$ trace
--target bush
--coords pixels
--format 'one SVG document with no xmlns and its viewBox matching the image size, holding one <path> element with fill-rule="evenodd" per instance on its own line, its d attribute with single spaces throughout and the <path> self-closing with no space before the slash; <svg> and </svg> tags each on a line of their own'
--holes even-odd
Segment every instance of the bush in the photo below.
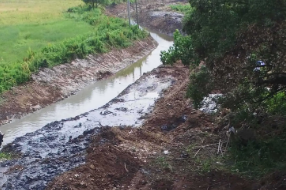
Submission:
<svg viewBox="0 0 286 190">
<path fill-rule="evenodd" d="M 285 160 L 286 154 L 286 140 L 285 136 L 279 136 L 274 138 L 268 139 L 259 140 L 248 142 L 248 145 L 241 145 L 240 142 L 233 142 L 230 147 L 228 156 L 225 160 L 230 163 L 230 167 L 233 172 L 241 174 L 247 177 L 256 178 L 261 177 L 270 172 L 277 170 L 282 170 L 286 169 L 286 164 Z"/>
<path fill-rule="evenodd" d="M 175 5 L 170 5 L 170 6 L 172 10 L 184 13 L 188 13 L 188 12 L 192 11 L 192 9 L 190 5 L 191 4 L 177 4 Z"/>
</svg>

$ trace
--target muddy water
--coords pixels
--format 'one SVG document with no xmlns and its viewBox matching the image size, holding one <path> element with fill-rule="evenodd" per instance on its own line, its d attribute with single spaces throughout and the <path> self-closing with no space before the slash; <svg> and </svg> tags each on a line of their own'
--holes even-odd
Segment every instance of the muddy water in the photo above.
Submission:
<svg viewBox="0 0 286 190">
<path fill-rule="evenodd" d="M 110 78 L 99 81 L 87 87 L 75 95 L 57 103 L 53 104 L 34 113 L 24 117 L 22 119 L 13 121 L 12 123 L 0 126 L 0 131 L 5 132 L 4 145 L 12 142 L 15 138 L 34 131 L 53 121 L 59 120 L 76 116 L 85 112 L 101 107 L 115 97 L 129 85 L 133 83 L 144 73 L 152 70 L 160 65 L 160 52 L 163 50 L 167 50 L 173 43 L 170 37 L 153 33 L 150 35 L 159 43 L 158 47 L 147 56 L 143 58 L 129 67 L 117 73 L 117 74 Z"/>
</svg>

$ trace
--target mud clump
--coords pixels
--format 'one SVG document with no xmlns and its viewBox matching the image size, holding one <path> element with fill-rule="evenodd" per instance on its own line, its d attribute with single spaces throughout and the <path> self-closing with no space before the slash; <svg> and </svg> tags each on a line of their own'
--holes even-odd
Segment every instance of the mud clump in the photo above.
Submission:
<svg viewBox="0 0 286 190">
<path fill-rule="evenodd" d="M 67 189 L 79 189 L 81 188 L 93 190 L 98 189 L 112 189 L 117 188 L 127 189 L 127 186 L 133 178 L 135 174 L 140 168 L 140 161 L 134 158 L 134 155 L 127 152 L 121 150 L 115 147 L 108 143 L 102 145 L 95 145 L 90 147 L 87 151 L 88 155 L 85 164 L 69 172 L 67 172 L 61 176 L 57 178 L 51 183 L 49 184 L 48 189 L 56 190 Z"/>
</svg>

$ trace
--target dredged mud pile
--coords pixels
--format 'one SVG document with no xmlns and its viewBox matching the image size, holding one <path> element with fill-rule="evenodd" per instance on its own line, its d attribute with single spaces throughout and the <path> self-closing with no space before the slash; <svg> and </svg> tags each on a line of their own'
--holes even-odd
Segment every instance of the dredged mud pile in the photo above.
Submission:
<svg viewBox="0 0 286 190">
<path fill-rule="evenodd" d="M 144 120 L 143 118 L 152 111 L 155 101 L 163 94 L 161 93 L 175 81 L 171 76 L 160 76 L 150 73 L 145 75 L 131 85 L 118 96 L 101 108 L 83 114 L 76 117 L 54 122 L 47 125 L 37 131 L 18 138 L 10 144 L 4 147 L 4 151 L 9 151 L 20 156 L 16 159 L 11 161 L 2 162 L 1 167 L 7 167 L 6 181 L 1 189 L 13 189 L 17 190 L 22 189 L 45 189 L 48 182 L 58 175 L 73 168 L 85 163 L 85 156 L 86 148 L 90 145 L 91 136 L 98 134 L 103 126 L 141 126 Z"/>
</svg>

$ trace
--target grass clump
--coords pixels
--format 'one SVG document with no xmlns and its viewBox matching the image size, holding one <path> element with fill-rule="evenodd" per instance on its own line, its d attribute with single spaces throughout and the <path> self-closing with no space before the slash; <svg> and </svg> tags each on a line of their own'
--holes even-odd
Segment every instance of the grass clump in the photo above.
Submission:
<svg viewBox="0 0 286 190">
<path fill-rule="evenodd" d="M 177 4 L 175 5 L 170 5 L 170 8 L 175 11 L 184 13 L 184 14 L 188 12 L 192 11 L 192 6 L 191 8 L 190 4 Z"/>
<path fill-rule="evenodd" d="M 259 178 L 271 172 L 278 171 L 284 171 L 286 168 L 286 138 L 285 131 L 282 135 L 266 139 L 257 140 L 249 142 L 245 145 L 240 144 L 242 143 L 236 142 L 232 143 L 232 145 L 229 149 L 226 159 L 229 164 L 231 171 L 242 175 L 251 178 Z"/>
<path fill-rule="evenodd" d="M 11 154 L 7 153 L 0 152 L 0 160 L 4 160 L 4 159 L 8 160 L 12 158 Z"/>
</svg>

